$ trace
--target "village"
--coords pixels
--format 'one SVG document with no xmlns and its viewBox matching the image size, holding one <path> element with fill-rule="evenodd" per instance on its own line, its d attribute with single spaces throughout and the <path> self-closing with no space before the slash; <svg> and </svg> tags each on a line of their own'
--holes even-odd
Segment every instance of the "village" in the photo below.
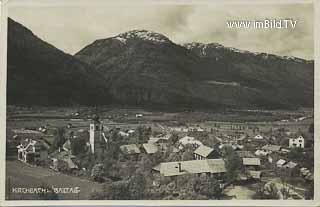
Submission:
<svg viewBox="0 0 320 207">
<path fill-rule="evenodd" d="M 84 179 L 103 186 L 100 190 L 90 189 L 90 199 L 124 200 L 131 199 L 247 199 L 313 199 L 313 122 L 312 117 L 299 117 L 292 120 L 280 120 L 270 125 L 260 125 L 254 122 L 212 122 L 206 121 L 183 124 L 167 124 L 163 122 L 150 122 L 150 115 L 144 113 L 122 114 L 131 120 L 129 124 L 121 123 L 111 115 L 93 113 L 88 117 L 79 112 L 74 112 L 71 118 L 59 122 L 58 126 L 41 121 L 42 125 L 30 124 L 34 127 L 11 127 L 7 133 L 7 158 L 24 165 Z M 10 187 L 7 182 L 7 190 L 10 191 Z M 60 195 L 50 195 L 56 198 Z"/>
</svg>

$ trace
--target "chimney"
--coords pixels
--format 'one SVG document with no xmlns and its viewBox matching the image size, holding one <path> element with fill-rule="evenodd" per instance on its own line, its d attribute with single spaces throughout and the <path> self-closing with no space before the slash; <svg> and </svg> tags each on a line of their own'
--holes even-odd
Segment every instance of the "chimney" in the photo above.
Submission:
<svg viewBox="0 0 320 207">
<path fill-rule="evenodd" d="M 181 165 L 180 161 L 178 164 L 179 172 L 182 172 Z"/>
</svg>

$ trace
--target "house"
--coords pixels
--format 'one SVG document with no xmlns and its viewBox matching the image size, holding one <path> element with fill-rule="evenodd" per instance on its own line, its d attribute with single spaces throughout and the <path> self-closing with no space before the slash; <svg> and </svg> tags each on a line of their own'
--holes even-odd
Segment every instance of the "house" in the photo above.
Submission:
<svg viewBox="0 0 320 207">
<path fill-rule="evenodd" d="M 263 151 L 271 153 L 276 152 L 280 152 L 281 150 L 281 146 L 277 145 L 268 145 L 270 144 L 266 145 L 261 148 Z"/>
<path fill-rule="evenodd" d="M 143 114 L 136 114 L 135 116 L 136 118 L 140 118 L 143 117 Z"/>
<path fill-rule="evenodd" d="M 141 152 L 139 148 L 136 144 L 131 144 L 127 145 L 124 145 L 120 146 L 120 150 L 125 154 L 129 155 L 140 154 Z"/>
<path fill-rule="evenodd" d="M 136 131 L 135 130 L 131 129 L 127 131 L 128 134 L 132 134 Z"/>
<path fill-rule="evenodd" d="M 306 168 L 300 168 L 300 173 L 302 177 L 308 181 L 312 181 L 314 178 L 313 174 L 312 173 L 311 171 Z"/>
<path fill-rule="evenodd" d="M 298 138 L 290 138 L 289 141 L 289 147 L 292 148 L 298 147 L 300 148 L 304 148 L 305 142 L 304 137 L 300 135 Z"/>
<path fill-rule="evenodd" d="M 188 127 L 188 131 L 191 132 L 202 132 L 206 131 L 202 128 L 198 126 L 199 127 Z"/>
<path fill-rule="evenodd" d="M 27 139 L 25 139 L 17 146 L 18 150 L 18 160 L 19 160 L 26 163 L 35 164 L 41 161 L 43 161 L 47 159 L 48 157 L 48 151 L 49 147 L 41 140 Z"/>
<path fill-rule="evenodd" d="M 69 139 L 63 144 L 63 146 L 62 147 L 64 151 L 70 151 L 71 153 L 71 143 Z"/>
<path fill-rule="evenodd" d="M 186 136 L 182 138 L 178 141 L 180 145 L 179 147 L 180 148 L 181 148 L 180 146 L 185 146 L 189 144 L 195 147 L 197 147 L 203 145 L 202 142 L 201 142 L 193 137 L 187 136 Z"/>
<path fill-rule="evenodd" d="M 216 176 L 218 177 L 222 175 L 226 172 L 225 161 L 222 159 L 209 159 L 205 160 L 195 160 L 176 162 L 165 162 L 160 164 L 160 167 L 154 168 L 152 169 L 155 170 L 159 170 L 160 174 L 166 177 L 176 176 L 180 175 L 191 174 L 203 174 L 203 173 L 210 176 Z"/>
<path fill-rule="evenodd" d="M 267 152 L 263 150 L 258 149 L 258 150 L 255 151 L 255 155 L 258 156 L 266 156 L 270 154 L 270 152 Z"/>
<path fill-rule="evenodd" d="M 261 178 L 261 176 L 262 172 L 260 171 L 256 171 L 250 170 L 249 172 L 248 170 L 249 177 L 251 177 L 253 179 L 260 180 Z"/>
<path fill-rule="evenodd" d="M 118 134 L 123 137 L 128 137 L 129 135 L 130 134 L 123 131 L 119 131 Z"/>
<path fill-rule="evenodd" d="M 50 168 L 56 171 L 60 171 L 64 169 L 66 167 L 69 169 L 78 169 L 78 166 L 74 163 L 75 156 L 71 155 L 71 153 L 67 151 L 62 151 L 58 150 L 54 152 L 48 157 L 50 157 L 52 162 L 50 166 Z"/>
<path fill-rule="evenodd" d="M 294 162 L 290 161 L 282 167 L 286 168 L 293 169 L 298 166 L 298 164 Z"/>
<path fill-rule="evenodd" d="M 194 158 L 197 160 L 211 159 L 218 158 L 219 155 L 217 151 L 210 147 L 208 147 L 204 145 L 200 145 L 194 152 Z"/>
<path fill-rule="evenodd" d="M 282 168 L 287 161 L 283 159 L 279 159 L 276 163 L 276 165 L 278 168 Z"/>
<path fill-rule="evenodd" d="M 263 136 L 259 134 L 255 136 L 254 139 L 257 140 L 262 140 L 263 138 Z"/>
<path fill-rule="evenodd" d="M 261 164 L 260 159 L 261 158 L 242 158 L 242 162 L 244 167 L 248 169 L 255 169 L 255 170 L 259 168 Z"/>
<path fill-rule="evenodd" d="M 161 136 L 153 137 L 153 136 L 149 138 L 148 142 L 151 143 L 168 143 L 168 141 L 171 137 L 171 134 L 166 134 L 165 136 Z"/>
<path fill-rule="evenodd" d="M 154 144 L 150 143 L 146 143 L 142 145 L 142 146 L 144 150 L 147 154 L 153 154 L 157 152 L 158 152 L 158 147 Z"/>
<path fill-rule="evenodd" d="M 253 158 L 256 156 L 250 151 L 236 151 L 239 157 L 242 158 Z"/>
<path fill-rule="evenodd" d="M 47 130 L 46 126 L 41 126 L 38 128 L 38 132 L 39 131 L 43 133 L 46 133 L 47 131 Z"/>
<path fill-rule="evenodd" d="M 13 129 L 12 132 L 20 137 L 43 137 L 44 134 L 41 132 L 36 130 L 26 129 Z"/>
</svg>

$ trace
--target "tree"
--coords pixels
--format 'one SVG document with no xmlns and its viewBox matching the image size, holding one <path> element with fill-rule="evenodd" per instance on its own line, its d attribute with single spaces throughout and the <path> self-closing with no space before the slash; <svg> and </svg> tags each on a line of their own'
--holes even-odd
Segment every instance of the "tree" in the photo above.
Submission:
<svg viewBox="0 0 320 207">
<path fill-rule="evenodd" d="M 169 141 L 170 144 L 173 145 L 179 140 L 179 137 L 177 133 L 173 133 L 170 138 Z"/>
<path fill-rule="evenodd" d="M 147 142 L 147 141 L 151 135 L 152 133 L 152 131 L 150 127 L 148 128 L 144 126 L 140 126 L 136 129 L 135 133 L 137 137 L 137 144 L 139 144 Z"/>
<path fill-rule="evenodd" d="M 313 132 L 314 134 L 314 123 L 310 124 L 308 131 L 308 132 L 312 134 Z"/>
<path fill-rule="evenodd" d="M 51 151 L 53 151 L 57 149 L 63 145 L 64 144 L 66 140 L 65 135 L 65 129 L 61 127 L 58 127 L 60 128 L 56 128 L 58 129 L 54 131 L 54 140 L 53 142 Z"/>
<path fill-rule="evenodd" d="M 184 161 L 193 160 L 194 159 L 193 152 L 189 150 L 185 150 L 187 151 L 183 152 L 182 156 L 182 160 Z"/>
<path fill-rule="evenodd" d="M 303 161 L 304 157 L 303 153 L 303 149 L 302 148 L 294 147 L 296 148 L 292 148 L 288 154 L 288 158 L 292 160 L 299 161 Z"/>
<path fill-rule="evenodd" d="M 207 179 L 206 188 L 206 194 L 204 194 L 210 198 L 213 198 L 220 199 L 220 198 L 222 195 L 222 187 L 221 189 L 219 181 L 213 178 L 209 178 Z"/>
<path fill-rule="evenodd" d="M 116 181 L 118 182 L 114 182 L 110 185 L 106 187 L 104 191 L 104 195 L 105 199 L 112 200 L 126 200 L 130 199 L 130 192 L 128 186 L 128 181 Z"/>
<path fill-rule="evenodd" d="M 307 188 L 305 192 L 305 199 L 310 200 L 314 198 L 314 183 L 312 180 L 307 186 Z"/>
<path fill-rule="evenodd" d="M 268 199 L 279 199 L 279 196 L 278 189 L 275 183 L 271 183 L 265 187 L 264 190 L 264 197 Z"/>
<path fill-rule="evenodd" d="M 77 155 L 81 153 L 85 153 L 87 149 L 86 142 L 87 141 L 83 138 L 78 138 L 76 139 L 70 139 L 71 147 L 72 154 Z"/>
<path fill-rule="evenodd" d="M 237 179 L 237 175 L 238 175 L 241 168 L 241 160 L 237 153 L 231 148 L 233 147 L 224 147 L 223 152 L 225 158 L 226 166 L 226 171 L 227 169 L 226 176 L 227 180 L 231 182 L 235 181 Z"/>
<path fill-rule="evenodd" d="M 104 169 L 102 164 L 95 164 L 92 169 L 91 172 L 91 176 L 94 181 L 102 182 L 103 181 Z"/>
<path fill-rule="evenodd" d="M 146 187 L 146 182 L 145 178 L 142 173 L 138 173 L 131 177 L 129 181 L 129 186 L 130 198 L 136 200 L 141 200 L 144 198 Z"/>
</svg>

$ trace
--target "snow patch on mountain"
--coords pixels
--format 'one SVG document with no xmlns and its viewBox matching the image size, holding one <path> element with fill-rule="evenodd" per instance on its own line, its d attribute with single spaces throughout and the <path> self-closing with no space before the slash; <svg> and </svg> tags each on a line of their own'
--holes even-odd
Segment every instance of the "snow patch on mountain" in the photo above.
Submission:
<svg viewBox="0 0 320 207">
<path fill-rule="evenodd" d="M 187 43 L 183 45 L 186 48 L 190 50 L 196 48 L 198 48 L 200 51 L 200 56 L 206 56 L 208 52 L 207 50 L 211 48 L 226 50 L 237 53 L 246 54 L 251 54 L 255 56 L 259 56 L 263 59 L 266 60 L 272 57 L 272 58 L 276 58 L 284 60 L 290 60 L 299 63 L 310 63 L 314 62 L 312 60 L 310 61 L 299 58 L 292 56 L 280 56 L 266 53 L 260 52 L 252 52 L 245 50 L 241 50 L 236 48 L 230 47 L 226 47 L 218 43 L 210 43 L 208 44 L 196 42 L 191 42 L 193 43 Z"/>
<path fill-rule="evenodd" d="M 146 41 L 150 41 L 154 43 L 164 43 L 171 42 L 168 38 L 163 35 L 152 31 L 142 30 L 133 30 L 117 35 L 119 36 L 113 37 L 116 39 L 120 41 L 125 44 L 127 40 L 132 39 L 140 39 Z"/>
</svg>

